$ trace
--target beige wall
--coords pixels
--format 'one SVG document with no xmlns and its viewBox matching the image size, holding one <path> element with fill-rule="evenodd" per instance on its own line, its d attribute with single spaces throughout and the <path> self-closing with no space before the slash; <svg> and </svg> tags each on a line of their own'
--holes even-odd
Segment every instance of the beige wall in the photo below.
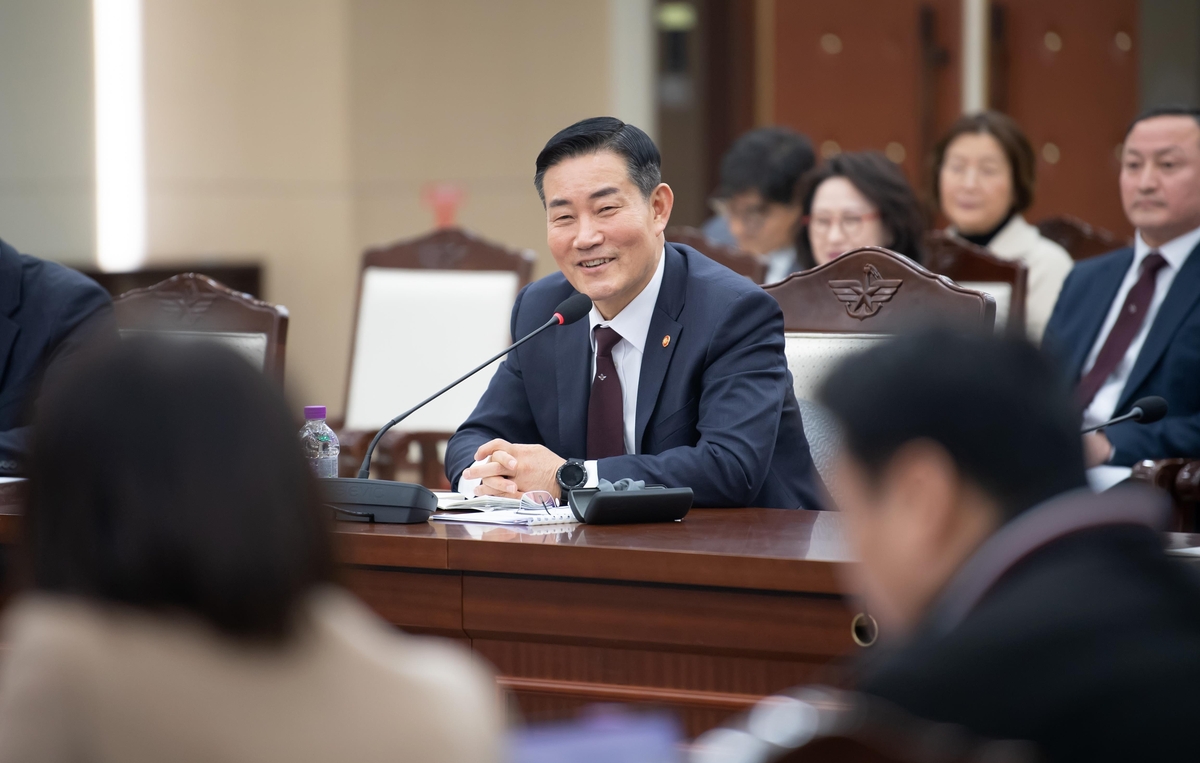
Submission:
<svg viewBox="0 0 1200 763">
<path fill-rule="evenodd" d="M 541 209 L 531 182 L 534 157 L 549 135 L 578 118 L 610 112 L 613 101 L 610 28 L 614 16 L 606 3 L 580 0 L 145 0 L 147 147 L 151 262 L 181 261 L 201 255 L 260 255 L 267 265 L 266 297 L 289 307 L 288 384 L 293 395 L 341 412 L 358 256 L 364 247 L 424 233 L 432 225 L 432 213 L 421 205 L 420 191 L 430 181 L 453 181 L 466 191 L 459 222 L 490 239 L 539 252 L 539 275 L 550 271 Z M 618 104 L 638 104 L 637 86 L 623 83 Z M 623 18 L 630 18 L 629 4 L 648 0 L 612 0 L 624 4 Z M 648 72 L 643 100 L 650 102 Z"/>
<path fill-rule="evenodd" d="M 94 125 L 92 91 L 92 47 L 91 4 L 88 0 L 1 0 L 0 5 L 0 237 L 24 252 L 73 264 L 90 263 L 94 247 Z"/>
</svg>

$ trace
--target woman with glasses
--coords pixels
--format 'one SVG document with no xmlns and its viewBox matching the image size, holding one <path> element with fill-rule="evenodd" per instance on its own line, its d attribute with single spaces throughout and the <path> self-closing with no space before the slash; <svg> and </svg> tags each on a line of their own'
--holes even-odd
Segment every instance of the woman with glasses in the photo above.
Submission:
<svg viewBox="0 0 1200 763">
<path fill-rule="evenodd" d="M 1042 236 L 1036 227 L 1028 223 L 1021 213 L 1032 204 L 1035 175 L 1035 157 L 1030 143 L 1012 119 L 998 112 L 988 111 L 961 117 L 935 147 L 932 178 L 932 195 L 951 224 L 950 232 L 987 249 L 1002 259 L 1023 261 L 1028 269 L 1028 290 L 1026 304 L 1026 324 L 1031 339 L 1039 342 L 1062 285 L 1073 264 L 1069 254 L 1058 244 Z"/>
<path fill-rule="evenodd" d="M 46 386 L 35 416 L 22 554 L 25 589 L 4 611 L 5 668 L 0 676 L 0 761 L 80 761 L 134 763 L 157 761 L 363 761 L 499 761 L 504 711 L 493 679 L 481 662 L 448 642 L 404 635 L 335 583 L 329 516 L 300 449 L 296 422 L 282 396 L 262 372 L 220 346 L 131 339 L 95 354 Z"/>
<path fill-rule="evenodd" d="M 845 253 L 864 246 L 881 246 L 921 262 L 923 254 L 922 241 L 925 225 L 919 201 L 899 167 L 879 152 L 854 152 L 835 155 L 802 178 L 799 184 L 799 195 L 803 217 L 797 241 L 797 258 L 806 269 L 824 264 Z"/>
</svg>

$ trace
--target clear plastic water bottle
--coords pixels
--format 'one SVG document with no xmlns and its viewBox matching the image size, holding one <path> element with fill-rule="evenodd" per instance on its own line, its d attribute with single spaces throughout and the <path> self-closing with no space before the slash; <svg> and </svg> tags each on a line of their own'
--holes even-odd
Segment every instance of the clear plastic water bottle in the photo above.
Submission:
<svg viewBox="0 0 1200 763">
<path fill-rule="evenodd" d="M 326 423 L 326 406 L 304 406 L 305 425 L 300 432 L 300 436 L 304 452 L 317 478 L 334 478 L 338 476 L 338 464 L 340 445 L 337 436 Z"/>
</svg>

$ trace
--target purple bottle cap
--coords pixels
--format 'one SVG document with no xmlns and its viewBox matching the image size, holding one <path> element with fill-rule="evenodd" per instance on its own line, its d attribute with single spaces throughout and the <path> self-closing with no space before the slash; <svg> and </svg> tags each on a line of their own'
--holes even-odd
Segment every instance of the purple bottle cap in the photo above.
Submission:
<svg viewBox="0 0 1200 763">
<path fill-rule="evenodd" d="M 304 406 L 304 416 L 305 420 L 326 419 L 326 406 Z"/>
</svg>

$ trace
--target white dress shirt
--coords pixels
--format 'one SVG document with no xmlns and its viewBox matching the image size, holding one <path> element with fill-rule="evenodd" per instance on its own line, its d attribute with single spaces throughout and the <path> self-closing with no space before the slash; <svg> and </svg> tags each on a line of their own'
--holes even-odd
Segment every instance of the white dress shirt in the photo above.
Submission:
<svg viewBox="0 0 1200 763">
<path fill-rule="evenodd" d="M 1116 406 L 1159 310 L 1176 276 L 1192 251 L 1200 242 L 1200 227 L 1154 249 L 1145 243 L 1139 232 L 1135 238 L 1134 258 L 1111 305 L 1104 323 L 1082 369 L 1081 377 L 1091 369 L 1118 318 L 1128 294 L 1139 278 L 1142 263 L 1151 251 L 1158 251 L 1168 263 L 1157 272 L 1153 299 L 1140 329 L 1117 367 L 1100 388 L 1084 413 L 1084 427 L 1094 426 L 1108 420 L 1117 414 Z"/>
<path fill-rule="evenodd" d="M 638 392 L 642 359 L 651 322 L 660 292 L 665 266 L 665 250 L 660 250 L 657 267 L 653 276 L 644 289 L 619 313 L 606 321 L 594 304 L 589 314 L 589 338 L 591 349 L 591 379 L 596 377 L 596 346 L 594 330 L 597 326 L 609 326 L 623 338 L 613 346 L 612 356 L 622 388 L 624 442 L 626 454 L 637 454 L 635 439 Z M 458 492 L 467 497 L 472 497 L 481 480 L 460 477 Z M 589 460 L 584 462 L 587 474 L 586 487 L 596 487 L 598 483 L 598 469 L 596 460 Z M 478 460 L 474 465 L 486 463 Z"/>
<path fill-rule="evenodd" d="M 793 272 L 796 262 L 797 251 L 795 246 L 788 246 L 771 252 L 766 255 L 768 266 L 764 282 L 768 284 L 781 281 Z"/>
</svg>

